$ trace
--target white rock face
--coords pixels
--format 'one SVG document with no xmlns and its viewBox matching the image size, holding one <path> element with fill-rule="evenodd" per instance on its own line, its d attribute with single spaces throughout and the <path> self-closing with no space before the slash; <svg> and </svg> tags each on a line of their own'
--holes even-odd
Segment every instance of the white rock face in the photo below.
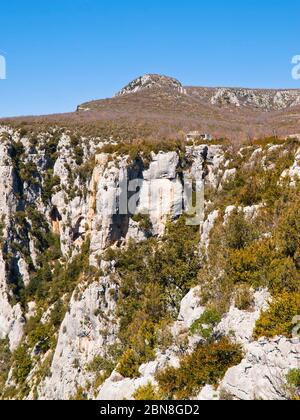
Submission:
<svg viewBox="0 0 300 420">
<path fill-rule="evenodd" d="M 258 159 L 260 159 L 263 152 L 263 149 L 261 148 L 257 148 L 257 150 L 256 148 L 251 156 L 250 161 L 250 162 L 254 162 Z"/>
<path fill-rule="evenodd" d="M 127 157 L 120 159 L 116 162 L 108 162 L 109 156 L 104 154 L 97 156 L 97 165 L 94 171 L 91 187 L 97 185 L 94 193 L 95 211 L 90 210 L 89 218 L 91 222 L 91 263 L 96 265 L 96 259 L 105 248 L 119 241 L 124 242 L 131 238 L 139 241 L 145 239 L 145 235 L 129 218 L 127 212 L 149 216 L 153 226 L 152 233 L 156 235 L 163 235 L 166 221 L 169 216 L 176 216 L 182 212 L 183 189 L 176 172 L 179 160 L 177 153 L 160 153 L 152 156 L 152 161 L 148 170 L 138 169 L 131 170 L 128 166 Z M 123 195 L 127 186 L 129 181 L 129 189 L 128 194 Z M 92 209 L 93 203 L 88 206 Z"/>
<path fill-rule="evenodd" d="M 274 90 L 245 89 L 231 88 L 218 88 L 216 89 L 212 89 L 212 95 L 210 100 L 211 104 L 221 106 L 231 105 L 237 107 L 251 107 L 261 109 L 267 111 L 276 110 L 280 110 L 297 106 L 300 104 L 300 91 L 294 90 L 282 90 L 278 91 Z"/>
<path fill-rule="evenodd" d="M 86 234 L 85 225 L 87 222 L 87 216 L 89 209 L 89 202 L 88 197 L 86 198 L 77 196 L 71 199 L 68 197 L 67 190 L 70 183 L 70 170 L 75 172 L 76 166 L 72 153 L 72 149 L 69 136 L 63 134 L 60 139 L 58 145 L 58 158 L 55 163 L 54 168 L 54 175 L 60 178 L 60 188 L 58 192 L 52 196 L 52 200 L 51 200 L 53 207 L 57 213 L 57 218 L 53 224 L 53 230 L 60 235 L 62 251 L 64 255 L 68 254 L 74 243 L 74 238 L 80 247 Z M 81 186 L 77 178 L 74 185 Z"/>
<path fill-rule="evenodd" d="M 191 289 L 191 290 L 184 298 L 181 303 L 179 315 L 177 321 L 172 328 L 172 332 L 174 336 L 180 335 L 183 331 L 187 331 L 192 325 L 195 321 L 199 319 L 204 312 L 205 308 L 199 304 L 200 298 L 201 288 L 199 287 Z"/>
<path fill-rule="evenodd" d="M 68 309 L 58 334 L 58 339 L 50 369 L 50 374 L 38 385 L 37 394 L 40 399 L 70 399 L 81 386 L 85 389 L 88 397 L 104 400 L 131 399 L 138 388 L 149 383 L 155 384 L 155 373 L 168 366 L 178 367 L 182 355 L 190 352 L 204 339 L 197 336 L 191 337 L 189 331 L 191 326 L 205 311 L 200 299 L 201 287 L 194 288 L 182 300 L 177 320 L 169 328 L 174 343 L 165 351 L 157 351 L 155 360 L 140 366 L 140 377 L 134 380 L 125 379 L 115 372 L 99 389 L 94 389 L 95 373 L 88 371 L 87 366 L 97 356 L 105 356 L 110 345 L 117 343 L 118 323 L 116 312 L 118 288 L 113 279 L 115 262 L 106 263 L 101 259 L 108 246 L 125 247 L 129 240 L 142 241 L 148 237 L 140 224 L 127 214 L 127 206 L 132 205 L 135 214 L 148 214 L 152 225 L 151 233 L 159 238 L 164 234 L 167 221 L 181 214 L 186 204 L 179 155 L 174 152 L 153 154 L 147 170 L 139 160 L 131 164 L 127 156 L 119 157 L 99 153 L 86 181 L 81 181 L 71 144 L 71 136 L 60 134 L 54 172 L 59 181 L 52 194 L 52 198 L 45 204 L 42 195 L 42 182 L 48 163 L 44 149 L 31 144 L 32 139 L 23 137 L 12 129 L 0 127 L 0 202 L 1 240 L 6 246 L 0 246 L 0 339 L 9 338 L 10 347 L 13 352 L 21 342 L 25 323 L 40 311 L 37 302 L 29 302 L 26 313 L 14 298 L 11 283 L 17 279 L 22 286 L 29 286 L 31 262 L 22 252 L 22 247 L 29 251 L 33 266 L 37 266 L 39 254 L 35 237 L 31 232 L 20 241 L 14 218 L 16 212 L 23 213 L 24 203 L 33 205 L 45 218 L 45 222 L 54 233 L 60 236 L 63 255 L 67 261 L 78 253 L 86 239 L 90 237 L 90 264 L 104 271 L 89 284 L 82 278 L 71 298 Z M 253 342 L 253 330 L 262 310 L 266 310 L 270 296 L 266 289 L 254 292 L 255 305 L 251 311 L 242 311 L 232 306 L 215 330 L 216 335 L 229 335 L 243 346 L 245 357 L 241 364 L 228 371 L 218 390 L 206 385 L 199 395 L 198 400 L 218 400 L 224 391 L 238 399 L 283 399 L 285 376 L 292 367 L 299 367 L 299 344 L 283 338 Z M 203 145 L 187 148 L 187 160 L 190 164 L 184 171 L 184 177 L 202 182 L 204 178 L 207 186 L 218 189 L 235 176 L 235 169 L 228 169 L 231 161 L 225 159 L 222 146 Z M 217 105 L 223 102 L 238 106 L 254 105 L 261 108 L 296 106 L 299 97 L 284 91 L 259 96 L 257 92 L 225 90 L 218 91 L 213 101 Z M 11 156 L 12 141 L 21 141 L 26 150 L 23 164 L 36 166 L 39 177 L 34 187 L 29 180 L 24 181 L 22 195 L 15 163 Z M 150 75 L 137 80 L 122 91 L 122 95 L 154 87 L 170 89 L 180 94 L 185 93 L 180 83 L 175 80 Z M 221 210 L 214 210 L 204 221 L 199 239 L 201 251 L 208 246 L 211 232 Z M 82 138 L 85 163 L 99 149 L 99 141 L 95 139 L 86 144 Z M 291 168 L 283 174 L 295 181 L 300 174 L 300 149 Z M 126 209 L 123 215 L 121 197 L 125 185 L 139 178 L 139 190 L 133 186 L 125 200 Z M 240 208 L 249 219 L 256 216 L 262 205 Z M 42 325 L 48 321 L 55 305 L 45 308 L 41 320 Z M 41 364 L 36 364 L 28 378 L 30 385 L 36 378 Z M 230 206 L 225 211 L 225 222 L 236 207 Z M 251 159 L 261 158 L 262 149 L 258 149 Z M 47 134 L 38 136 L 38 142 L 45 144 Z M 14 385 L 11 370 L 7 384 Z M 60 296 L 67 305 L 70 295 Z M 37 358 L 34 348 L 31 352 L 34 364 Z M 24 226 L 31 218 L 23 214 Z M 51 354 L 41 356 L 41 363 Z M 29 399 L 35 396 L 32 389 Z"/>
<path fill-rule="evenodd" d="M 135 392 L 141 387 L 148 385 L 149 383 L 156 387 L 157 385 L 155 378 L 156 373 L 168 366 L 179 367 L 179 359 L 175 348 L 171 348 L 162 354 L 163 353 L 158 352 L 155 360 L 141 366 L 139 370 L 140 377 L 136 379 L 124 379 L 121 375 L 114 371 L 111 376 L 100 388 L 97 400 L 133 400 Z"/>
<path fill-rule="evenodd" d="M 224 224 L 226 224 L 233 213 L 236 209 L 239 212 L 243 212 L 246 218 L 251 219 L 252 219 L 256 218 L 259 212 L 264 206 L 264 204 L 258 204 L 260 205 L 256 205 L 244 207 L 239 206 L 239 207 L 232 205 L 233 206 L 229 206 L 225 209 L 224 220 Z"/>
<path fill-rule="evenodd" d="M 223 165 L 224 166 L 226 162 L 224 155 L 224 152 L 221 146 L 215 145 L 201 145 L 199 146 L 187 147 L 187 156 L 191 158 L 193 163 L 189 171 L 187 171 L 186 176 L 199 181 L 205 178 L 205 182 L 207 187 L 217 188 L 221 180 L 224 173 Z"/>
<path fill-rule="evenodd" d="M 262 311 L 266 311 L 268 308 L 271 300 L 271 296 L 267 289 L 262 289 L 264 290 L 259 290 L 254 293 L 254 308 L 249 311 L 243 311 L 238 309 L 234 306 L 232 306 L 227 314 L 223 318 L 220 324 L 216 327 L 215 332 L 222 335 L 234 337 L 235 341 L 247 347 L 248 344 L 252 341 L 252 337 L 255 325 L 260 316 Z"/>
<path fill-rule="evenodd" d="M 208 385 L 204 387 L 198 395 L 196 399 L 196 400 L 201 401 L 215 401 L 220 399 L 220 395 L 218 390 L 214 389 L 212 386 Z"/>
<path fill-rule="evenodd" d="M 71 140 L 68 135 L 64 134 L 59 137 L 58 148 L 58 158 L 54 166 L 54 175 L 60 181 L 53 194 L 48 207 L 43 204 L 40 185 L 34 191 L 27 185 L 25 191 L 26 199 L 42 213 L 54 232 L 60 236 L 63 255 L 68 258 L 70 254 L 75 255 L 89 234 L 91 242 L 90 263 L 99 268 L 103 251 L 110 245 L 118 244 L 125 245 L 130 238 L 139 241 L 145 240 L 145 234 L 136 223 L 125 214 L 120 214 L 120 190 L 125 177 L 129 181 L 138 177 L 142 182 L 141 189 L 137 195 L 136 214 L 148 209 L 153 228 L 153 235 L 163 235 L 167 218 L 181 215 L 184 198 L 183 187 L 177 172 L 180 157 L 174 152 L 153 154 L 148 170 L 129 165 L 127 157 L 117 158 L 112 162 L 109 155 L 103 154 L 96 156 L 96 163 L 91 179 L 86 186 L 86 193 L 69 196 L 70 180 L 70 171 L 76 173 L 77 168 L 70 145 Z M 58 342 L 51 367 L 51 377 L 40 384 L 38 392 L 41 399 L 57 399 L 68 398 L 74 394 L 77 386 L 85 386 L 87 381 L 94 379 L 92 374 L 86 372 L 85 367 L 95 356 L 104 354 L 106 346 L 115 341 L 118 324 L 114 314 L 114 300 L 111 296 L 114 287 L 106 277 L 80 291 L 80 299 L 74 293 L 70 303 L 70 307 L 59 332 Z M 0 251 L 0 338 L 9 337 L 12 351 L 21 342 L 25 321 L 36 314 L 36 302 L 30 302 L 28 314 L 23 314 L 20 304 L 12 307 L 4 258 Z M 8 236 L 10 230 L 9 219 L 16 211 L 18 202 L 12 163 L 9 154 L 10 140 L 0 142 L 0 173 L 3 180 L 0 184 L 0 216 L 5 218 L 4 239 Z M 25 159 L 35 163 L 39 171 L 47 170 L 46 154 L 39 149 L 33 150 L 28 139 L 22 138 L 23 146 L 31 149 Z M 29 267 L 22 255 L 16 254 L 16 265 L 25 285 L 29 284 Z M 157 367 L 166 363 L 176 363 L 176 352 L 170 350 L 168 354 L 158 356 Z M 191 170 L 202 177 L 204 159 L 199 149 L 198 157 Z M 29 235 L 29 251 L 35 265 L 38 257 L 35 239 Z M 179 322 L 181 326 L 189 327 L 189 322 L 183 308 Z M 47 322 L 53 306 L 42 316 L 42 322 Z M 74 186 L 82 192 L 79 178 L 75 176 Z M 215 149 L 208 151 L 209 159 L 214 160 Z M 95 315 L 99 309 L 105 316 L 105 320 Z M 18 135 L 11 131 L 9 135 L 19 141 Z M 151 365 L 144 367 L 144 372 L 151 370 Z M 85 160 L 90 155 L 84 151 Z M 48 139 L 41 137 L 42 144 Z M 90 148 L 96 149 L 91 143 Z"/>
<path fill-rule="evenodd" d="M 116 163 L 108 161 L 109 156 L 103 154 L 96 157 L 96 161 L 97 165 L 94 170 L 91 186 L 95 188 L 94 193 L 92 197 L 95 202 L 90 204 L 91 230 L 91 255 L 90 260 L 93 265 L 97 255 L 99 255 L 106 248 L 116 242 L 126 237 L 129 219 L 125 208 L 124 216 L 118 214 L 120 210 L 118 207 L 118 197 L 120 193 L 120 185 L 127 175 L 127 167 L 126 158 L 122 159 Z M 127 200 L 124 204 L 127 205 Z"/>
<path fill-rule="evenodd" d="M 8 277 L 4 255 L 2 249 L 0 251 L 0 338 L 3 339 L 8 336 L 10 343 L 10 349 L 14 351 L 22 339 L 24 323 L 24 319 L 20 304 L 14 306 L 11 304 L 12 298 L 11 292 L 8 283 Z M 9 141 L 1 139 L 0 146 L 0 219 L 3 225 L 1 235 L 4 240 L 8 238 L 11 225 L 11 216 L 16 212 L 17 206 L 16 188 L 13 165 L 10 156 L 10 148 Z M 28 272 L 24 260 L 20 259 L 18 261 L 20 273 L 22 275 L 25 282 L 28 280 Z M 13 139 L 13 131 L 9 130 L 10 135 Z M 1 129 L 0 135 L 7 130 Z"/>
<path fill-rule="evenodd" d="M 120 400 L 134 400 L 133 396 L 140 386 L 145 386 L 149 383 L 153 383 L 153 376 L 144 376 L 140 378 L 134 380 L 130 379 L 124 379 L 122 376 L 115 372 L 105 383 L 102 388 L 97 398 L 99 400 L 117 401 Z"/>
<path fill-rule="evenodd" d="M 299 340 L 297 343 L 282 337 L 279 337 L 273 340 L 263 340 L 249 344 L 245 358 L 238 367 L 230 368 L 220 386 L 220 390 L 225 391 L 237 399 L 244 400 L 253 400 L 257 399 L 268 400 L 283 400 L 287 398 L 286 383 L 286 377 L 291 369 L 299 369 L 300 363 L 300 347 Z"/>
<path fill-rule="evenodd" d="M 158 351 L 155 360 L 141 366 L 139 370 L 140 374 L 140 378 L 136 379 L 125 379 L 117 373 L 115 371 L 108 380 L 104 383 L 99 392 L 97 400 L 121 400 L 125 399 L 130 400 L 139 387 L 147 385 L 149 383 L 156 385 L 155 375 L 158 371 L 167 367 L 168 366 L 179 367 L 179 349 L 174 345 L 163 353 Z M 196 319 L 197 320 L 203 313 L 205 309 L 199 305 L 199 296 L 200 290 L 198 286 L 189 292 L 184 298 L 181 303 L 180 312 L 177 320 L 174 324 L 171 329 L 174 338 L 178 337 L 183 334 L 187 334 L 188 330 Z M 189 349 L 191 350 L 198 343 L 191 340 Z"/>
<path fill-rule="evenodd" d="M 7 337 L 9 338 L 10 346 L 10 350 L 13 351 L 17 348 L 22 338 L 23 334 L 23 328 L 25 323 L 25 319 L 20 305 L 18 304 L 13 307 L 10 303 L 10 296 L 8 292 L 8 288 L 5 275 L 3 268 L 3 261 L 0 253 L 0 281 L 2 280 L 0 287 L 0 339 L 4 339 Z"/>
<path fill-rule="evenodd" d="M 41 399 L 55 400 L 68 399 L 76 393 L 76 389 L 81 386 L 86 387 L 88 381 L 93 381 L 94 375 L 86 370 L 87 365 L 97 356 L 104 356 L 106 347 L 114 343 L 116 339 L 115 334 L 117 330 L 117 325 L 114 317 L 115 303 L 114 294 L 116 293 L 114 285 L 111 285 L 108 277 L 104 277 L 98 283 L 94 283 L 82 291 L 82 287 L 74 292 L 70 305 L 70 309 L 63 322 L 59 334 L 58 341 L 51 367 L 51 377 L 47 378 L 41 385 L 39 389 L 39 395 Z"/>
<path fill-rule="evenodd" d="M 236 93 L 229 89 L 221 88 L 216 93 L 211 99 L 211 104 L 216 105 L 233 105 L 237 107 L 241 107 L 240 102 L 236 94 Z"/>
<path fill-rule="evenodd" d="M 160 153 L 157 155 L 153 154 L 149 169 L 142 173 L 143 180 L 138 198 L 136 213 L 149 214 L 153 227 L 153 234 L 160 236 L 164 233 L 166 222 L 169 216 L 174 217 L 182 214 L 183 192 L 183 187 L 178 177 L 176 172 L 179 162 L 179 157 L 176 152 Z"/>
<path fill-rule="evenodd" d="M 295 182 L 299 180 L 300 178 L 300 149 L 299 149 L 296 154 L 295 157 L 295 161 L 292 167 L 284 171 L 281 176 L 282 179 L 287 178 L 287 177 L 291 179 L 291 183 L 295 185 Z"/>
<path fill-rule="evenodd" d="M 221 189 L 223 185 L 231 181 L 235 178 L 237 171 L 236 167 L 231 169 L 226 169 L 222 178 L 220 187 Z"/>
<path fill-rule="evenodd" d="M 272 340 L 264 339 L 257 342 L 253 342 L 252 336 L 255 325 L 262 311 L 266 311 L 272 298 L 267 290 L 261 290 L 254 293 L 255 307 L 253 312 L 241 311 L 233 307 L 230 310 L 223 318 L 221 322 L 216 328 L 215 332 L 218 334 L 229 335 L 236 341 L 242 345 L 245 353 L 245 357 L 239 366 L 231 368 L 226 374 L 218 390 L 220 393 L 224 391 L 234 399 L 247 400 L 261 399 L 266 400 L 281 400 L 287 398 L 286 377 L 290 370 L 300 366 L 300 347 L 299 340 L 291 340 L 281 337 L 276 338 Z M 211 399 L 211 395 L 206 390 L 201 391 L 199 398 L 204 398 Z"/>
<path fill-rule="evenodd" d="M 179 163 L 179 155 L 175 152 L 170 152 L 166 153 L 160 153 L 156 155 L 152 153 L 152 161 L 150 164 L 150 168 L 143 173 L 143 178 L 147 181 L 155 179 L 166 179 L 171 180 L 176 178 L 176 170 Z"/>
<path fill-rule="evenodd" d="M 178 355 L 175 347 L 169 349 L 163 354 L 158 352 L 156 360 L 140 367 L 140 378 L 132 380 L 123 378 L 118 374 L 114 372 L 101 388 L 98 397 L 101 400 L 112 400 L 133 399 L 133 395 L 140 386 L 144 386 L 151 382 L 155 387 L 155 373 L 159 370 L 171 365 L 177 367 L 179 366 L 179 362 Z M 234 332 L 237 341 L 244 345 L 247 352 L 252 345 L 251 343 L 253 330 L 262 310 L 267 309 L 270 296 L 267 290 L 261 290 L 254 293 L 255 307 L 253 312 L 240 311 L 233 307 L 224 317 L 221 322 L 216 328 L 215 333 L 229 335 Z M 178 337 L 182 334 L 187 333 L 192 324 L 204 313 L 205 308 L 201 306 L 199 302 L 201 288 L 197 287 L 189 292 L 182 301 L 179 315 L 177 320 L 171 329 L 173 336 Z M 220 390 L 226 391 L 231 394 L 226 381 L 224 380 L 219 390 L 209 386 L 204 387 L 198 395 L 197 399 L 202 400 L 218 400 L 220 397 Z M 194 342 L 190 339 L 191 350 L 199 341 Z"/>
<path fill-rule="evenodd" d="M 214 227 L 215 223 L 219 216 L 219 212 L 220 211 L 216 210 L 209 214 L 207 218 L 203 224 L 201 237 L 200 242 L 200 251 L 203 247 L 204 248 L 208 249 L 210 240 L 210 236 L 211 232 Z"/>
</svg>

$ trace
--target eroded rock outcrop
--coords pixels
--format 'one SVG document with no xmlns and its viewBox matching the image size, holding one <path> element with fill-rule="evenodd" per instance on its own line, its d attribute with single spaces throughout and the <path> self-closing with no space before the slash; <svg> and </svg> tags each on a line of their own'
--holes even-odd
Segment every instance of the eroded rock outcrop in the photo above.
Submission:
<svg viewBox="0 0 300 420">
<path fill-rule="evenodd" d="M 289 398 L 286 381 L 286 378 L 291 369 L 299 369 L 300 363 L 300 347 L 299 340 L 294 341 L 281 337 L 270 340 L 263 339 L 248 345 L 245 358 L 239 366 L 231 368 L 227 373 L 220 387 L 221 390 L 226 392 L 234 398 L 242 400 L 285 400 Z"/>
<path fill-rule="evenodd" d="M 216 90 L 211 98 L 211 104 L 222 106 L 227 105 L 232 105 L 238 107 L 250 107 L 263 109 L 267 111 L 272 110 L 279 110 L 298 106 L 300 103 L 300 95 L 298 91 L 292 90 L 283 90 L 279 91 L 271 90 L 245 89 L 224 88 L 220 88 Z"/>
<path fill-rule="evenodd" d="M 110 282 L 109 277 L 102 277 L 99 282 L 88 285 L 83 284 L 76 289 L 70 302 L 69 309 L 62 324 L 60 329 L 56 348 L 50 370 L 51 374 L 39 388 L 39 395 L 41 399 L 53 399 L 57 400 L 68 399 L 76 393 L 76 389 L 80 387 L 87 388 L 88 382 L 92 383 L 95 378 L 93 374 L 88 371 L 87 367 L 97 355 L 104 357 L 108 346 L 115 343 L 118 325 L 115 316 L 115 306 L 117 295 L 116 286 Z"/>
<path fill-rule="evenodd" d="M 267 289 L 255 291 L 253 291 L 253 307 L 247 311 L 239 309 L 232 305 L 228 313 L 223 318 L 220 324 L 216 328 L 216 333 L 222 335 L 234 337 L 236 341 L 246 347 L 254 339 L 252 337 L 256 322 L 260 318 L 261 312 L 267 310 L 271 301 L 271 296 Z"/>
<path fill-rule="evenodd" d="M 97 380 L 100 373 L 91 371 L 88 366 L 98 357 L 106 357 L 108 348 L 118 342 L 119 320 L 116 314 L 119 286 L 115 278 L 115 261 L 103 261 L 108 248 L 124 250 L 131 239 L 139 243 L 153 236 L 160 244 L 166 230 L 167 223 L 176 219 L 187 210 L 185 180 L 192 180 L 206 185 L 214 193 L 221 192 L 237 175 L 238 169 L 232 167 L 235 158 L 225 155 L 223 146 L 209 145 L 187 146 L 184 156 L 176 151 L 153 153 L 145 160 L 117 154 L 101 153 L 101 147 L 107 140 L 75 138 L 69 133 L 56 131 L 40 134 L 34 139 L 8 128 L 1 128 L 0 133 L 0 222 L 1 226 L 0 273 L 0 339 L 8 338 L 11 351 L 15 351 L 22 343 L 26 345 L 31 361 L 30 370 L 23 382 L 31 389 L 28 395 L 20 397 L 31 399 L 69 399 L 82 389 L 86 398 L 109 399 L 132 399 L 135 391 L 151 382 L 156 387 L 156 373 L 170 366 L 178 367 L 182 356 L 192 351 L 207 339 L 191 332 L 191 327 L 206 311 L 200 286 L 191 289 L 178 305 L 168 332 L 172 343 L 164 349 L 156 349 L 154 360 L 140 366 L 138 379 L 126 379 L 115 370 L 100 386 Z M 241 345 L 245 354 L 241 364 L 230 369 L 217 389 L 206 385 L 199 394 L 198 399 L 220 399 L 225 394 L 235 399 L 285 399 L 286 376 L 290 369 L 299 367 L 300 344 L 283 337 L 253 341 L 253 333 L 256 322 L 271 301 L 268 289 L 253 290 L 253 305 L 247 310 L 238 309 L 234 302 L 213 331 L 215 338 L 227 336 Z M 38 290 L 39 283 L 48 275 L 50 287 L 56 263 L 60 263 L 62 269 L 72 263 L 85 246 L 91 275 L 68 279 L 73 285 L 71 291 L 47 301 L 45 289 Z M 213 229 L 221 215 L 226 222 L 235 209 L 242 211 L 247 219 L 254 220 L 266 203 L 245 206 L 231 205 L 216 209 L 209 200 L 204 207 L 209 209 L 198 234 L 200 255 L 206 257 Z M 37 322 L 44 326 L 50 322 L 58 297 L 65 306 L 62 320 L 54 334 L 55 345 L 43 354 L 41 350 L 43 342 L 37 333 L 37 339 L 23 335 L 25 326 Z M 152 83 L 167 83 L 170 89 L 182 89 L 178 81 L 146 78 L 129 87 L 122 94 L 150 87 Z M 250 148 L 250 157 L 244 164 L 253 167 L 258 159 L 265 159 L 265 171 L 272 170 L 267 160 L 267 153 L 277 153 L 277 149 Z M 294 166 L 282 174 L 295 182 L 298 176 L 299 152 L 296 152 Z M 53 244 L 54 239 L 59 244 L 54 261 L 41 262 L 41 258 Z M 17 382 L 12 365 L 5 386 L 16 388 Z M 290 105 L 291 98 L 283 94 L 276 96 L 276 106 Z M 216 103 L 225 96 L 231 103 L 237 102 L 232 96 L 221 92 L 216 99 Z M 257 106 L 270 106 L 252 97 Z M 26 301 L 24 294 L 29 288 L 33 290 Z M 245 104 L 249 100 L 240 92 Z M 42 369 L 47 361 L 48 370 Z"/>
<path fill-rule="evenodd" d="M 154 74 L 147 74 L 134 80 L 121 90 L 116 96 L 121 96 L 153 88 L 168 89 L 174 90 L 183 93 L 184 91 L 181 83 L 177 79 L 165 76 L 158 75 Z"/>
</svg>

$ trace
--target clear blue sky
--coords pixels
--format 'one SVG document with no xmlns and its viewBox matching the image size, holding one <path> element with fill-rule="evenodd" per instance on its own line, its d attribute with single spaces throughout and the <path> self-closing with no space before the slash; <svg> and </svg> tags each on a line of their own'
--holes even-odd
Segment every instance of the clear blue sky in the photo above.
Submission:
<svg viewBox="0 0 300 420">
<path fill-rule="evenodd" d="M 78 103 L 88 100 L 109 97 L 133 78 L 144 73 L 160 73 L 176 77 L 187 85 L 270 87 L 289 87 L 300 88 L 300 81 L 294 81 L 291 76 L 291 57 L 300 53 L 300 0 L 118 0 L 6 0 L 1 2 L 0 17 L 0 54 L 5 55 L 7 63 L 7 80 L 0 80 L 0 116 L 5 116 L 73 111 Z"/>
</svg>

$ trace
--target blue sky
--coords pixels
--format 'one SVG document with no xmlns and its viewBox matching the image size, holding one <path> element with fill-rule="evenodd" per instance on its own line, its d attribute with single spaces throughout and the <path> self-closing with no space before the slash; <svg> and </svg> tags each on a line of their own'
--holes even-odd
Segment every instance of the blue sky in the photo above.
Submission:
<svg viewBox="0 0 300 420">
<path fill-rule="evenodd" d="M 72 111 L 80 102 L 111 96 L 130 80 L 144 73 L 160 73 L 176 77 L 186 85 L 222 86 L 277 87 L 300 88 L 300 81 L 291 79 L 292 56 L 300 53 L 300 0 L 147 0 L 6 0 L 1 2 L 0 17 L 0 54 L 5 56 L 7 64 L 7 80 L 0 80 L 0 116 L 22 115 Z"/>
</svg>

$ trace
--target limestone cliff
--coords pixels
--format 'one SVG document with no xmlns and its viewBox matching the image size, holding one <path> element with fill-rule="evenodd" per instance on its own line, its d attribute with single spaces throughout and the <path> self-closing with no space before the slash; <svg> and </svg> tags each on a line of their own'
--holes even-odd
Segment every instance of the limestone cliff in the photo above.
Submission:
<svg viewBox="0 0 300 420">
<path fill-rule="evenodd" d="M 215 385 L 205 383 L 190 398 L 219 399 L 226 394 L 235 399 L 287 399 L 286 379 L 291 369 L 299 369 L 300 350 L 299 341 L 283 334 L 260 338 L 255 334 L 256 323 L 272 304 L 273 292 L 265 283 L 253 282 L 247 290 L 249 305 L 239 304 L 235 294 L 239 289 L 239 279 L 228 295 L 220 287 L 225 266 L 218 272 L 210 250 L 218 239 L 222 247 L 220 232 L 232 223 L 230 215 L 242 215 L 245 224 L 262 224 L 264 211 L 269 208 L 268 197 L 263 194 L 252 202 L 250 192 L 243 196 L 244 203 L 237 203 L 235 193 L 248 182 L 239 178 L 241 171 L 256 171 L 257 162 L 263 163 L 262 174 L 277 169 L 276 185 L 297 189 L 299 151 L 297 144 L 255 145 L 237 151 L 225 144 L 170 147 L 169 151 L 152 151 L 147 157 L 142 151 L 134 157 L 118 152 L 116 143 L 111 139 L 84 136 L 56 127 L 37 133 L 1 126 L 0 132 L 0 200 L 1 238 L 0 261 L 0 358 L 4 357 L 4 348 L 11 353 L 3 375 L 3 398 L 36 399 L 132 399 L 138 390 L 150 384 L 154 389 L 159 386 L 158 373 L 169 367 L 179 368 L 183 357 L 203 345 L 228 337 L 241 348 L 241 363 L 230 367 Z M 171 288 L 173 274 L 161 258 L 161 272 L 156 271 L 156 277 L 165 276 L 166 308 L 169 314 L 160 326 L 168 331 L 168 342 L 160 346 L 156 340 L 138 368 L 138 372 L 127 377 L 121 374 L 118 365 L 127 351 L 122 334 L 125 315 L 119 301 L 129 297 L 122 280 L 136 264 L 131 255 L 122 273 L 119 268 L 122 255 L 135 244 L 149 247 L 147 257 L 160 252 L 165 259 L 173 243 L 167 239 L 168 228 L 181 219 L 188 207 L 184 179 L 205 182 L 205 219 L 193 231 L 196 247 L 190 257 L 198 272 L 192 282 L 176 284 Z M 219 306 L 220 319 L 200 321 L 217 300 L 223 302 Z M 127 94 L 141 86 L 145 89 L 151 81 L 147 79 L 128 87 L 122 94 Z M 273 235 L 269 232 L 264 232 L 254 240 L 258 243 Z M 131 181 L 133 186 L 127 195 L 124 203 L 120 198 Z M 210 270 L 211 280 L 202 277 L 205 268 Z M 293 292 L 297 289 L 286 283 L 286 292 Z M 130 292 L 135 295 L 137 286 L 132 282 Z M 140 346 L 150 347 L 148 336 Z M 250 227 L 244 244 L 236 249 L 246 248 Z M 178 82 L 171 80 L 172 87 L 181 88 Z M 284 95 L 277 100 L 278 107 L 285 99 Z M 154 332 L 159 336 L 159 318 Z M 155 298 L 154 294 L 150 300 L 150 308 Z M 275 223 L 275 215 L 268 226 Z M 103 359 L 111 363 L 104 366 Z"/>
</svg>

